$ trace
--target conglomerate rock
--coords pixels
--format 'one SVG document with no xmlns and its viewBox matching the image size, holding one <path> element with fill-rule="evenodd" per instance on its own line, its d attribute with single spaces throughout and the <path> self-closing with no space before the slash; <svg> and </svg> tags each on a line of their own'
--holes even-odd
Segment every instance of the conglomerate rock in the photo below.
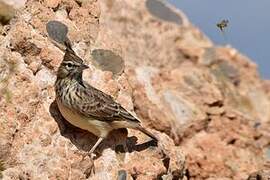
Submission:
<svg viewBox="0 0 270 180">
<path fill-rule="evenodd" d="M 255 172 L 261 172 L 268 169 L 270 136 L 270 105 L 268 84 L 260 80 L 255 64 L 231 47 L 217 47 L 195 27 L 190 23 L 183 13 L 157 0 L 54 0 L 42 1 L 28 0 L 23 9 L 0 34 L 0 94 L 0 167 L 4 179 L 153 179 L 243 179 L 252 178 Z M 140 132 L 122 129 L 114 132 L 103 142 L 96 152 L 95 167 L 95 175 L 89 171 L 92 163 L 89 158 L 83 159 L 81 152 L 89 150 L 97 138 L 92 134 L 71 126 L 62 118 L 55 104 L 54 84 L 56 70 L 63 57 L 63 51 L 47 36 L 46 25 L 50 20 L 56 20 L 68 25 L 68 36 L 76 52 L 91 68 L 84 73 L 84 79 L 94 86 L 111 95 L 128 110 L 137 114 L 143 125 L 159 137 L 158 147 Z M 112 63 L 110 57 L 115 58 Z"/>
</svg>

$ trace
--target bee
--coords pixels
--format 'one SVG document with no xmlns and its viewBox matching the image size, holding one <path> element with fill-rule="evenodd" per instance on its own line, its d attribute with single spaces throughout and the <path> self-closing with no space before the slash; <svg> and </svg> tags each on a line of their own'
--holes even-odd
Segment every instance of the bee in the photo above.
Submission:
<svg viewBox="0 0 270 180">
<path fill-rule="evenodd" d="M 224 31 L 224 29 L 228 26 L 229 22 L 228 20 L 223 19 L 223 20 L 215 25 L 218 27 L 223 33 Z"/>
</svg>

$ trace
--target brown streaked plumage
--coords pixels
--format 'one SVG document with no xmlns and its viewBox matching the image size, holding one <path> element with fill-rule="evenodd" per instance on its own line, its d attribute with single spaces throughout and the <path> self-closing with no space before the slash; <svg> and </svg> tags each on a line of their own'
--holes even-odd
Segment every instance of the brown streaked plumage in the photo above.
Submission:
<svg viewBox="0 0 270 180">
<path fill-rule="evenodd" d="M 82 129 L 85 129 L 99 137 L 98 140 L 92 148 L 89 153 L 93 153 L 96 148 L 100 143 L 112 130 L 122 128 L 130 128 L 139 130 L 156 141 L 158 140 L 152 133 L 142 127 L 139 120 L 133 116 L 118 103 L 114 101 L 112 97 L 95 88 L 83 81 L 82 76 L 83 69 L 89 68 L 83 62 L 83 60 L 76 55 L 74 51 L 70 48 L 70 44 L 67 44 L 67 49 L 63 60 L 57 72 L 57 79 L 55 84 L 56 96 L 56 100 L 60 111 L 64 118 L 72 124 Z"/>
</svg>

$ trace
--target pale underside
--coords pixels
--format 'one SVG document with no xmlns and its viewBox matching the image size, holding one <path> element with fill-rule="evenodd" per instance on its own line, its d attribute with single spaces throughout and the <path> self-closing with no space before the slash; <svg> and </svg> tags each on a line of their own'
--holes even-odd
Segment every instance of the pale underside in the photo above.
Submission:
<svg viewBox="0 0 270 180">
<path fill-rule="evenodd" d="M 114 129 L 125 128 L 135 128 L 139 125 L 137 123 L 122 121 L 115 121 L 109 122 L 97 120 L 92 117 L 87 117 L 80 113 L 74 111 L 64 105 L 58 100 L 56 99 L 58 107 L 63 117 L 70 123 L 75 126 L 88 131 L 99 137 L 103 137 L 105 138 L 108 134 L 108 133 Z"/>
</svg>

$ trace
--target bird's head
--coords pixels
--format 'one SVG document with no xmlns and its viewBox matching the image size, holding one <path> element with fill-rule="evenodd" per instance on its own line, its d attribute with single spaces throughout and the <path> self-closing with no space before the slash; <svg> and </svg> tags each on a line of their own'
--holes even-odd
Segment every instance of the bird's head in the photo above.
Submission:
<svg viewBox="0 0 270 180">
<path fill-rule="evenodd" d="M 88 66 L 84 64 L 82 59 L 75 54 L 73 50 L 67 50 L 64 56 L 64 58 L 58 69 L 57 76 L 57 77 L 62 79 L 65 78 L 80 78 L 82 77 L 82 73 L 84 69 L 90 68 Z"/>
</svg>

